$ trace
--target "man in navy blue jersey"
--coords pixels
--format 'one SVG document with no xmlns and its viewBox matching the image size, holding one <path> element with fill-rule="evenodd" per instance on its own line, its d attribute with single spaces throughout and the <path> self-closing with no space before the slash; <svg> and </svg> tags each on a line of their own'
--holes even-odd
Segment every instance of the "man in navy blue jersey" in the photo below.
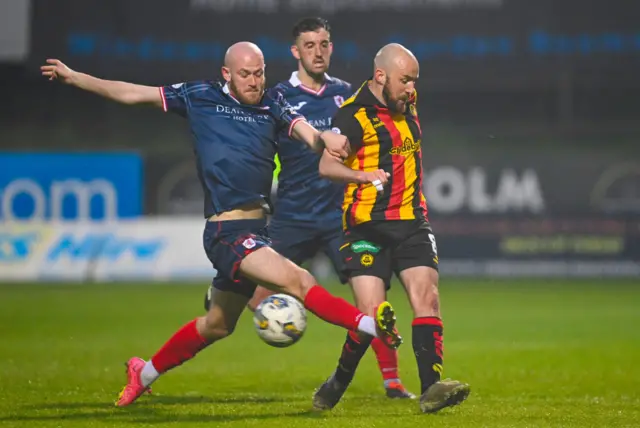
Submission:
<svg viewBox="0 0 640 428">
<path fill-rule="evenodd" d="M 230 47 L 225 56 L 222 72 L 224 83 L 200 81 L 157 87 L 105 80 L 71 70 L 57 59 L 49 59 L 41 69 L 43 75 L 125 104 L 150 104 L 175 113 L 188 119 L 193 139 L 197 170 L 205 196 L 203 244 L 208 257 L 218 272 L 214 285 L 210 308 L 205 316 L 196 318 L 179 329 L 149 361 L 134 356 L 127 363 L 127 383 L 116 402 L 116 406 L 127 406 L 139 398 L 160 375 L 192 358 L 205 347 L 231 334 L 240 315 L 253 294 L 258 283 L 275 291 L 287 293 L 299 299 L 307 309 L 325 321 L 368 336 L 379 337 L 388 347 L 397 348 L 402 341 L 395 327 L 395 313 L 387 301 L 378 307 L 373 317 L 366 315 L 344 300 L 330 294 L 320 286 L 312 275 L 272 249 L 266 229 L 266 215 L 270 210 L 269 196 L 276 149 L 276 135 L 283 130 L 290 136 L 305 143 L 318 152 L 325 150 L 338 157 L 346 157 L 349 148 L 346 138 L 330 131 L 320 132 L 306 122 L 303 116 L 296 113 L 277 90 L 265 91 L 265 66 L 262 52 L 254 43 L 240 42 Z M 382 169 L 361 174 L 357 181 L 381 190 L 388 176 Z"/>
<path fill-rule="evenodd" d="M 281 165 L 274 213 L 269 224 L 269 234 L 275 250 L 300 266 L 321 251 L 329 258 L 342 282 L 346 283 L 342 270 L 342 261 L 339 249 L 343 242 L 342 229 L 342 204 L 345 186 L 320 177 L 318 169 L 320 156 L 312 150 L 291 138 L 286 132 L 281 131 L 278 137 L 278 155 Z M 293 43 L 291 51 L 298 64 L 298 70 L 292 73 L 290 79 L 277 84 L 275 89 L 283 94 L 294 110 L 303 115 L 310 124 L 321 131 L 331 129 L 331 122 L 342 102 L 354 93 L 350 84 L 327 74 L 333 47 L 331 40 L 329 23 L 323 18 L 305 18 L 296 23 L 292 31 Z M 383 378 L 386 395 L 391 398 L 414 398 L 404 387 L 399 379 L 397 351 L 387 347 L 377 339 L 372 342 Z M 273 292 L 266 287 L 258 287 L 249 304 L 249 309 L 254 310 L 259 303 Z M 355 333 L 349 332 L 348 342 L 357 340 Z M 369 309 L 358 306 L 363 312 Z"/>
</svg>

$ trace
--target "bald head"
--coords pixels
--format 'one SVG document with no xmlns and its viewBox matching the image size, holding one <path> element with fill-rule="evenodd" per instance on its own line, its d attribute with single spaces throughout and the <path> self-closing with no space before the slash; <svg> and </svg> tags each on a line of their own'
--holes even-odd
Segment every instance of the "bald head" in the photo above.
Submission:
<svg viewBox="0 0 640 428">
<path fill-rule="evenodd" d="M 238 42 L 230 46 L 226 52 L 224 59 L 224 66 L 231 68 L 237 68 L 239 64 L 246 63 L 264 62 L 264 57 L 262 52 L 258 46 L 250 42 L 242 41 L 244 42 Z"/>
<path fill-rule="evenodd" d="M 262 97 L 265 85 L 265 66 L 263 53 L 258 46 L 253 43 L 244 41 L 236 43 L 229 47 L 225 55 L 224 62 L 222 69 L 222 74 L 228 85 L 231 95 L 244 104 L 254 105 L 259 103 Z"/>
<path fill-rule="evenodd" d="M 396 43 L 390 43 L 381 48 L 376 55 L 374 59 L 374 69 L 380 69 L 388 73 L 398 68 L 405 69 L 413 67 L 418 67 L 418 62 L 413 53 L 400 44 Z"/>
<path fill-rule="evenodd" d="M 373 95 L 392 111 L 398 113 L 404 112 L 408 101 L 415 90 L 415 83 L 418 78 L 419 72 L 419 65 L 417 60 L 413 54 L 402 45 L 395 43 L 391 43 L 386 45 L 380 49 L 374 59 L 374 69 L 373 78 L 369 85 Z"/>
</svg>

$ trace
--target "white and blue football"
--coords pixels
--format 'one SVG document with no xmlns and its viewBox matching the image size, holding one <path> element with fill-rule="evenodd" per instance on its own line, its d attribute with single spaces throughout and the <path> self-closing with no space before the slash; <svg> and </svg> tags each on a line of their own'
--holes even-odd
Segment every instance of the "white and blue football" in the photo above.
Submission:
<svg viewBox="0 0 640 428">
<path fill-rule="evenodd" d="M 275 294 L 264 299 L 257 307 L 254 313 L 254 323 L 258 336 L 266 343 L 272 346 L 281 348 L 290 346 L 299 341 L 302 337 L 306 329 L 307 321 L 306 310 L 300 302 L 291 296 L 283 294 Z"/>
</svg>

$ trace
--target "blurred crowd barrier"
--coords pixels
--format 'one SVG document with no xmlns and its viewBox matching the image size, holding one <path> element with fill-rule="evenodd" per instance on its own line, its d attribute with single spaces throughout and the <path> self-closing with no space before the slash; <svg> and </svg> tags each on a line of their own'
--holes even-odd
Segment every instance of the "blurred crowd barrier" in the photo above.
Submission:
<svg viewBox="0 0 640 428">
<path fill-rule="evenodd" d="M 640 3 L 626 0 L 397 0 L 393 1 L 363 0 L 111 0 L 7 0 L 0 3 L 0 176 L 0 280 L 209 279 L 214 272 L 202 249 L 202 191 L 197 179 L 186 122 L 150 108 L 121 106 L 41 77 L 38 69 L 46 58 L 59 57 L 73 68 L 101 77 L 150 84 L 169 84 L 195 79 L 216 79 L 227 46 L 242 39 L 256 42 L 266 54 L 268 84 L 287 79 L 296 66 L 290 52 L 292 25 L 303 16 L 320 15 L 331 21 L 334 46 L 330 74 L 357 85 L 371 75 L 373 56 L 384 43 L 399 42 L 411 49 L 420 61 L 418 110 L 424 132 L 422 144 L 425 175 L 423 185 L 436 238 L 443 274 L 486 276 L 640 276 L 640 78 L 640 47 Z M 322 275 L 331 274 L 322 256 L 311 267 Z"/>
<path fill-rule="evenodd" d="M 547 153 L 539 150 L 506 156 L 484 150 L 480 153 L 443 153 L 425 160 L 427 168 L 424 184 L 443 274 L 485 276 L 640 276 L 640 200 L 637 193 L 640 181 L 640 165 L 624 158 L 584 153 Z M 204 223 L 202 193 L 189 159 L 159 161 L 132 153 L 108 153 L 0 154 L 0 280 L 145 280 L 210 279 L 214 272 L 202 249 L 202 234 Z M 319 261 L 318 270 L 328 274 Z"/>
</svg>

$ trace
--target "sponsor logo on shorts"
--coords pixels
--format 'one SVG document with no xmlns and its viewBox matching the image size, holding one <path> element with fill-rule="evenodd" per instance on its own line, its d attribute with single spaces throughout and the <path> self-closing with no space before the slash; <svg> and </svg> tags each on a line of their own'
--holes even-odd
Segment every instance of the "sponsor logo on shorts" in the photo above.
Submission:
<svg viewBox="0 0 640 428">
<path fill-rule="evenodd" d="M 360 261 L 361 265 L 365 267 L 369 267 L 373 264 L 374 260 L 374 256 L 370 254 L 366 253 L 368 254 L 363 254 L 360 259 Z"/>
<path fill-rule="evenodd" d="M 351 244 L 352 251 L 356 253 L 360 253 L 367 252 L 376 254 L 380 251 L 380 247 L 368 241 L 362 240 L 361 241 L 357 241 Z"/>
</svg>

